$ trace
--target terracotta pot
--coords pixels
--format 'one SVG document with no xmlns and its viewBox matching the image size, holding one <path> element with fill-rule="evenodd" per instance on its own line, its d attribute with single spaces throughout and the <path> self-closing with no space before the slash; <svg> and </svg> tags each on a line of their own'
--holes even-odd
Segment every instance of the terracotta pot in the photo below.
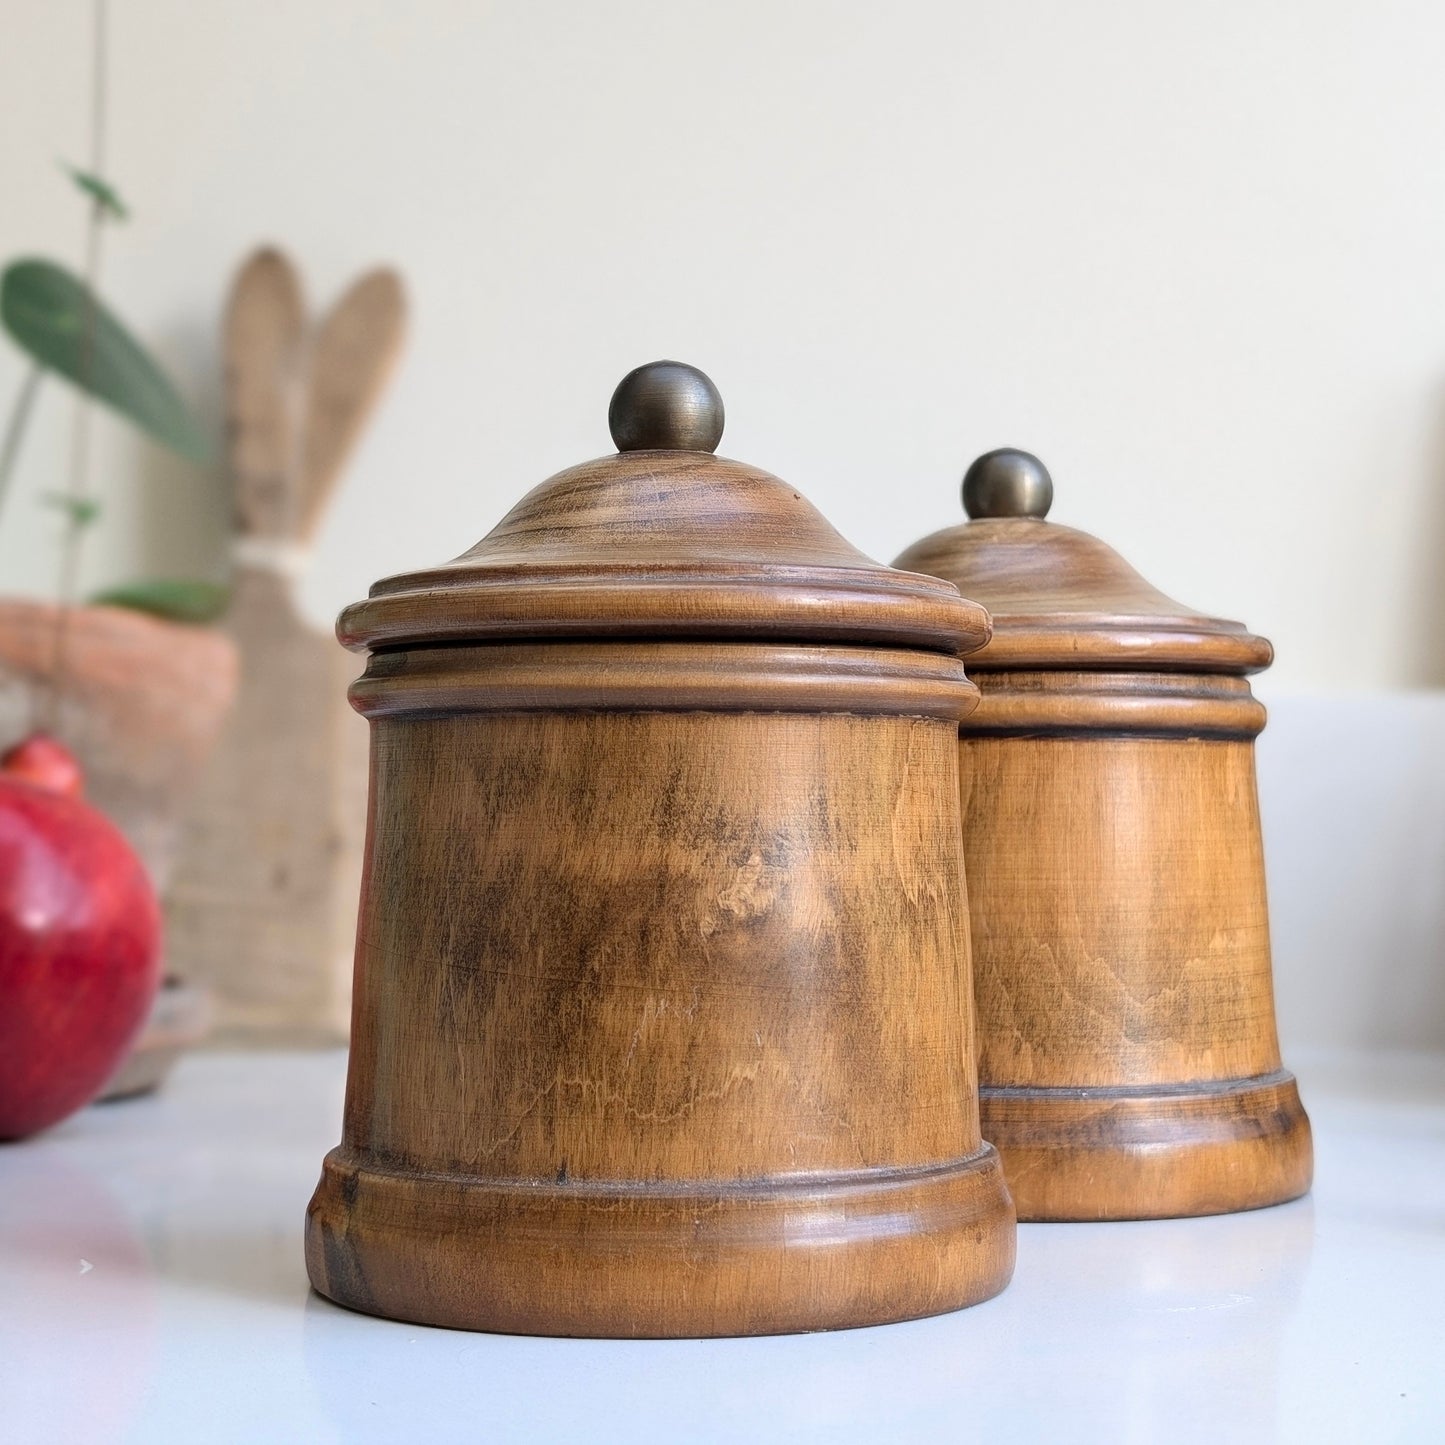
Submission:
<svg viewBox="0 0 1445 1445">
<path fill-rule="evenodd" d="M 181 829 L 187 796 L 198 777 L 236 694 L 239 661 L 232 641 L 215 629 L 166 621 L 117 607 L 76 608 L 69 620 L 66 669 L 56 733 L 80 757 L 86 771 L 86 798 L 118 824 L 144 861 L 163 896 Z M 58 608 L 52 604 L 22 599 L 0 599 L 0 744 L 16 740 L 33 727 L 37 700 L 53 669 Z"/>
</svg>

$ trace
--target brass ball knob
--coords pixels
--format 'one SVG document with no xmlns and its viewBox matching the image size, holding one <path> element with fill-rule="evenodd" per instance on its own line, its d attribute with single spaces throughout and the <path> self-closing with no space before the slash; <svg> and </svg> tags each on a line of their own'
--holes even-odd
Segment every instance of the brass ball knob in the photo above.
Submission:
<svg viewBox="0 0 1445 1445">
<path fill-rule="evenodd" d="M 962 486 L 963 506 L 971 519 L 1012 517 L 1045 518 L 1053 499 L 1053 484 L 1048 471 L 1039 459 L 1028 452 L 1011 448 L 1001 448 L 989 452 L 976 459 L 966 471 Z"/>
<path fill-rule="evenodd" d="M 724 430 L 724 406 L 718 389 L 703 372 L 687 364 L 663 360 L 638 367 L 623 378 L 615 390 L 609 408 L 609 429 L 619 452 L 647 450 L 715 451 Z"/>
</svg>

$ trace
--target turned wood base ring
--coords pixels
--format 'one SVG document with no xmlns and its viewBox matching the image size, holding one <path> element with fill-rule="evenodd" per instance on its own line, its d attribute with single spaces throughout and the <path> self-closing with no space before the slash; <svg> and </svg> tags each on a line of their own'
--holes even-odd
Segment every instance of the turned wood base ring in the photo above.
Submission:
<svg viewBox="0 0 1445 1445">
<path fill-rule="evenodd" d="M 660 1338 L 777 1333 L 871 1325 L 947 1312 L 992 1297 L 1008 1283 L 1014 1264 L 1013 1209 L 996 1152 L 986 1144 L 975 1155 L 934 1168 L 870 1171 L 727 1187 L 488 1180 L 387 1170 L 338 1148 L 328 1155 L 307 1219 L 305 1256 L 314 1288 L 338 1303 L 368 1313 L 445 1327 L 541 1335 Z"/>
<path fill-rule="evenodd" d="M 1240 1211 L 1282 1203 L 1308 1192 L 1312 1176 L 1312 1135 L 1292 1074 L 1283 1071 L 1234 1081 L 1134 1088 L 981 1088 L 981 1132 L 1000 1152 L 1020 1221 L 1079 1221 L 1183 1217 Z"/>
</svg>

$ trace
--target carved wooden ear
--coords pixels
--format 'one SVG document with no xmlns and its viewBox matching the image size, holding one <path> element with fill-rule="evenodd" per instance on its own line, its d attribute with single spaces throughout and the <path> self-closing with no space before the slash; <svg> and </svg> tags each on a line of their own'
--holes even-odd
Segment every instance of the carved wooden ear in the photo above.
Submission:
<svg viewBox="0 0 1445 1445">
<path fill-rule="evenodd" d="M 237 529 L 244 535 L 272 538 L 288 536 L 296 521 L 295 482 L 300 453 L 299 423 L 305 362 L 306 319 L 301 280 L 290 259 L 278 249 L 266 246 L 253 253 L 238 271 L 229 296 L 224 326 L 224 352 L 228 465 L 234 482 Z"/>
<path fill-rule="evenodd" d="M 342 469 L 353 450 L 393 370 L 405 336 L 406 298 L 399 273 L 380 267 L 359 277 L 329 311 L 322 324 L 312 349 L 303 434 L 296 536 L 302 543 L 312 538 Z"/>
</svg>

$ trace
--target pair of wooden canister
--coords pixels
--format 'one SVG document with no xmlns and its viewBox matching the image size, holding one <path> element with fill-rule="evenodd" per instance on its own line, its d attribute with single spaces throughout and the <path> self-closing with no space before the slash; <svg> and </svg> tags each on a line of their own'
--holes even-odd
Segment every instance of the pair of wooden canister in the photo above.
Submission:
<svg viewBox="0 0 1445 1445">
<path fill-rule="evenodd" d="M 1053 489 L 1040 463 L 1022 452 L 989 453 L 965 478 L 969 522 L 919 542 L 887 569 L 857 552 L 786 482 L 715 455 L 724 416 L 716 389 L 694 368 L 659 362 L 624 379 L 609 415 L 619 453 L 560 473 L 528 494 L 483 541 L 448 566 L 383 580 L 339 621 L 341 640 L 371 655 L 351 697 L 372 727 L 371 794 L 343 1143 L 328 1156 L 307 1220 L 307 1263 L 317 1290 L 352 1308 L 425 1323 L 541 1334 L 671 1336 L 766 1333 L 880 1323 L 961 1308 L 1002 1290 L 1013 1270 L 1015 1221 L 1211 1214 L 1281 1202 L 1309 1187 L 1310 1129 L 1277 1047 L 1252 742 L 1265 718 L 1244 677 L 1270 661 L 1268 642 L 1170 602 L 1096 538 L 1044 521 Z"/>
</svg>

